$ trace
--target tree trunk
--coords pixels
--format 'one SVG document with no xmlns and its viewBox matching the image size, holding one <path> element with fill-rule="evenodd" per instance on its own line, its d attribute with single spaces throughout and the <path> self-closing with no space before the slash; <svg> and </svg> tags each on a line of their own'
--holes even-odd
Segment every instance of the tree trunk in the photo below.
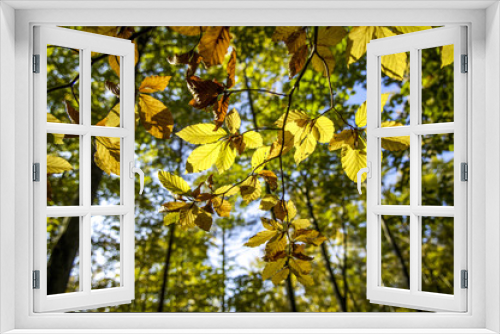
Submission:
<svg viewBox="0 0 500 334">
<path fill-rule="evenodd" d="M 222 248 L 221 252 L 222 258 L 222 299 L 221 297 L 222 303 L 222 312 L 226 312 L 225 305 L 225 274 L 226 276 L 225 269 L 226 256 L 225 253 L 225 241 L 226 243 L 225 236 L 225 229 L 223 226 L 222 231 Z"/>
<path fill-rule="evenodd" d="M 409 290 L 410 284 L 410 278 L 409 271 L 400 249 L 395 239 L 394 239 L 390 230 L 386 224 L 384 219 L 381 219 L 381 221 L 382 227 L 385 233 L 387 241 L 390 243 L 393 249 L 394 253 L 398 259 L 402 268 L 403 274 L 404 275 L 407 282 L 407 286 Z"/>
<path fill-rule="evenodd" d="M 168 286 L 169 270 L 171 262 L 171 258 L 173 250 L 173 244 L 175 236 L 175 230 L 176 224 L 171 224 L 169 227 L 169 231 L 168 236 L 169 236 L 165 262 L 163 274 L 163 280 L 159 297 L 159 302 L 157 312 L 163 312 L 164 302 L 165 297 Z"/>
<path fill-rule="evenodd" d="M 47 294 L 57 294 L 65 292 L 69 281 L 70 275 L 76 255 L 79 249 L 80 217 L 71 217 L 65 219 L 64 224 L 68 224 L 58 240 L 53 249 L 47 267 Z M 102 171 L 93 161 L 91 167 L 92 171 L 91 186 L 91 204 L 95 201 L 99 185 L 102 179 Z M 79 195 L 76 195 L 73 201 L 73 205 L 78 206 L 80 205 Z"/>
</svg>

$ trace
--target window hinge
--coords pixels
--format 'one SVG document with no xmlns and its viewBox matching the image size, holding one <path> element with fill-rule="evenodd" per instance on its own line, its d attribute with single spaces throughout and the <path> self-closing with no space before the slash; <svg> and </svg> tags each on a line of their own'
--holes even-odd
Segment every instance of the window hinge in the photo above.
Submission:
<svg viewBox="0 0 500 334">
<path fill-rule="evenodd" d="M 38 54 L 34 54 L 33 57 L 33 73 L 40 73 L 40 55 Z"/>
<path fill-rule="evenodd" d="M 39 182 L 40 180 L 40 164 L 38 163 L 34 163 L 32 173 L 33 173 L 32 178 L 34 182 Z"/>
<path fill-rule="evenodd" d="M 461 73 L 468 73 L 468 55 L 462 54 L 461 57 Z"/>
<path fill-rule="evenodd" d="M 35 289 L 40 289 L 40 271 L 38 270 L 34 270 L 32 276 L 32 288 Z"/>
<path fill-rule="evenodd" d="M 468 164 L 466 163 L 461 163 L 461 181 L 468 181 Z"/>
<path fill-rule="evenodd" d="M 461 288 L 463 289 L 467 289 L 468 287 L 468 271 L 466 270 L 461 270 Z"/>
</svg>

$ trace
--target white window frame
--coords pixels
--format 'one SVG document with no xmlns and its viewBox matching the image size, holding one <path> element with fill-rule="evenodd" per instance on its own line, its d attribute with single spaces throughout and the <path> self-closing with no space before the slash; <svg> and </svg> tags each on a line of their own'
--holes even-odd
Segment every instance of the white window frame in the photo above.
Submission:
<svg viewBox="0 0 500 334">
<path fill-rule="evenodd" d="M 467 55 L 466 26 L 450 26 L 370 41 L 367 47 L 367 163 L 370 169 L 367 185 L 367 298 L 373 303 L 405 307 L 422 310 L 463 312 L 467 310 L 467 290 L 461 287 L 461 270 L 467 270 L 467 182 L 461 180 L 461 163 L 467 163 L 467 130 L 466 126 L 467 104 L 467 73 L 462 73 L 462 55 Z M 454 101 L 453 105 L 454 121 L 445 123 L 421 124 L 422 109 L 421 103 L 422 69 L 421 50 L 446 45 L 454 45 Z M 435 293 L 422 291 L 422 217 L 453 217 L 454 239 L 453 294 Z M 454 134 L 454 206 L 430 206 L 422 205 L 422 149 L 422 135 L 438 135 L 441 134 Z M 386 55 L 409 52 L 410 56 L 410 125 L 394 127 L 382 127 L 381 114 L 381 58 Z M 382 286 L 382 271 L 381 244 L 382 238 L 381 215 L 406 216 L 410 217 L 409 246 L 410 251 L 409 266 L 409 290 Z M 408 136 L 410 140 L 409 156 L 410 164 L 409 205 L 382 205 L 381 200 L 382 179 L 381 174 L 381 137 Z"/>
<path fill-rule="evenodd" d="M 127 333 L 143 333 L 148 329 L 172 333 L 191 327 L 195 333 L 210 329 L 214 332 L 246 332 L 252 328 L 266 328 L 270 331 L 291 333 L 306 332 L 338 333 L 348 331 L 352 333 L 415 333 L 417 327 L 421 333 L 492 333 L 500 331 L 500 260 L 500 231 L 498 222 L 500 218 L 500 151 L 499 118 L 500 100 L 500 11 L 496 2 L 480 2 L 470 1 L 456 2 L 438 1 L 428 2 L 400 1 L 396 3 L 387 1 L 283 2 L 192 3 L 188 2 L 121 2 L 118 10 L 116 2 L 100 1 L 59 2 L 41 1 L 31 2 L 5 1 L 0 4 L 0 41 L 2 45 L 0 56 L 1 75 L 0 80 L 0 210 L 0 267 L 1 271 L 0 282 L 0 329 L 4 331 L 15 329 L 12 333 L 37 333 L 46 328 L 51 332 L 72 333 L 78 328 L 92 329 L 92 333 L 106 333 L 127 329 Z M 32 95 L 31 64 L 32 27 L 37 24 L 72 25 L 233 25 L 424 25 L 461 24 L 469 26 L 469 98 L 468 141 L 470 157 L 468 204 L 469 235 L 468 252 L 469 283 L 468 296 L 469 309 L 467 313 L 401 314 L 351 314 L 114 314 L 33 314 L 33 293 L 31 289 L 32 249 L 32 211 L 25 209 L 33 204 L 25 200 L 32 192 L 31 172 L 32 140 L 32 100 L 25 98 Z M 15 110 L 15 128 L 12 130 L 12 110 Z M 486 137 L 489 146 L 486 154 Z M 15 137 L 15 148 L 11 143 Z M 12 200 L 12 189 L 16 190 Z"/>
<path fill-rule="evenodd" d="M 33 184 L 34 216 L 34 269 L 39 271 L 39 288 L 34 290 L 34 312 L 70 311 L 128 303 L 135 298 L 134 291 L 135 270 L 134 251 L 135 239 L 134 198 L 134 179 L 130 172 L 134 165 L 135 133 L 135 115 L 134 111 L 135 77 L 134 69 L 135 50 L 133 42 L 127 40 L 56 27 L 36 26 L 34 30 L 34 54 L 39 55 L 39 73 L 33 74 L 34 96 L 34 148 L 34 162 L 39 164 L 39 181 Z M 47 45 L 55 45 L 79 50 L 80 88 L 80 102 L 78 107 L 81 115 L 79 124 L 49 123 L 46 118 L 47 108 Z M 79 228 L 79 291 L 51 295 L 47 295 L 47 217 L 80 217 Z M 79 180 L 80 206 L 47 206 L 46 196 L 47 188 L 47 133 L 78 135 L 80 171 Z M 91 53 L 96 52 L 120 57 L 120 126 L 116 127 L 96 126 L 91 124 Z M 111 288 L 93 290 L 91 284 L 92 216 L 118 216 L 120 221 L 120 257 L 120 286 Z M 120 138 L 120 205 L 91 205 L 91 140 L 95 136 Z"/>
</svg>

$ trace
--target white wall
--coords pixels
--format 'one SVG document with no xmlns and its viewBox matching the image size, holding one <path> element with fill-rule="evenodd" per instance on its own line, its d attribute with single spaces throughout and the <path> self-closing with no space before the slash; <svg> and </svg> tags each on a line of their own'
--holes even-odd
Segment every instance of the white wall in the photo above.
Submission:
<svg viewBox="0 0 500 334">
<path fill-rule="evenodd" d="M 15 132 L 14 119 L 14 101 L 15 59 L 14 55 L 15 45 L 15 11 L 10 6 L 0 2 L 0 121 L 0 254 L 12 254 L 14 247 L 14 240 L 12 236 L 14 232 L 15 212 L 14 194 L 15 190 L 14 166 L 15 158 L 15 152 L 13 144 Z M 14 262 L 12 258 L 6 261 L 0 261 L 0 306 L 0 333 L 14 328 L 14 296 L 14 288 L 15 284 L 14 277 Z"/>
</svg>

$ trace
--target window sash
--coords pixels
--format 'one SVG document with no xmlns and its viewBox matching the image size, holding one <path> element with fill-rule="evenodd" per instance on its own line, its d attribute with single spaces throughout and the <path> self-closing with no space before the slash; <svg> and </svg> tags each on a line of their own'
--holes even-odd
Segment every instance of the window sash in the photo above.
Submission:
<svg viewBox="0 0 500 334">
<path fill-rule="evenodd" d="M 34 270 L 40 270 L 40 289 L 34 289 L 34 312 L 42 312 L 78 310 L 127 303 L 134 299 L 134 184 L 130 174 L 130 167 L 134 162 L 135 129 L 134 110 L 134 64 L 135 52 L 134 45 L 128 40 L 114 38 L 67 29 L 41 26 L 34 29 L 34 54 L 40 54 L 40 73 L 33 74 L 34 90 L 34 162 L 40 163 L 40 182 L 34 182 Z M 47 48 L 49 44 L 80 50 L 80 98 L 81 124 L 47 123 Z M 80 260 L 79 281 L 80 291 L 53 295 L 47 295 L 47 256 L 46 217 L 80 217 L 80 239 L 79 248 Z M 80 206 L 47 207 L 46 198 L 46 163 L 47 141 L 45 136 L 49 133 L 59 133 L 79 135 L 80 149 Z M 120 70 L 121 104 L 121 128 L 91 126 L 91 52 L 110 54 L 122 57 Z M 120 215 L 120 287 L 95 290 L 91 289 L 91 215 Z M 120 152 L 120 206 L 91 206 L 91 138 L 94 136 L 116 137 L 121 139 Z"/>
<path fill-rule="evenodd" d="M 367 296 L 370 301 L 376 303 L 424 310 L 453 311 L 465 312 L 467 308 L 467 289 L 461 289 L 460 280 L 460 271 L 467 268 L 467 183 L 460 180 L 460 162 L 467 162 L 467 127 L 466 120 L 467 98 L 467 75 L 461 73 L 461 54 L 467 54 L 465 39 L 466 28 L 457 26 L 430 30 L 371 41 L 367 48 L 367 83 L 368 89 L 367 118 L 367 160 L 372 167 L 372 177 L 367 181 Z M 454 123 L 424 124 L 419 123 L 421 105 L 421 49 L 454 44 Z M 421 216 L 454 217 L 454 295 L 449 295 L 420 291 L 421 281 Z M 454 207 L 432 207 L 420 205 L 421 169 L 420 135 L 454 133 Z M 381 67 L 380 62 L 381 56 L 410 51 L 410 126 L 381 128 Z M 381 278 L 381 215 L 410 215 L 410 290 L 405 290 L 380 286 Z M 387 136 L 410 136 L 410 205 L 402 206 L 380 205 L 381 191 L 381 151 L 380 138 Z"/>
</svg>

